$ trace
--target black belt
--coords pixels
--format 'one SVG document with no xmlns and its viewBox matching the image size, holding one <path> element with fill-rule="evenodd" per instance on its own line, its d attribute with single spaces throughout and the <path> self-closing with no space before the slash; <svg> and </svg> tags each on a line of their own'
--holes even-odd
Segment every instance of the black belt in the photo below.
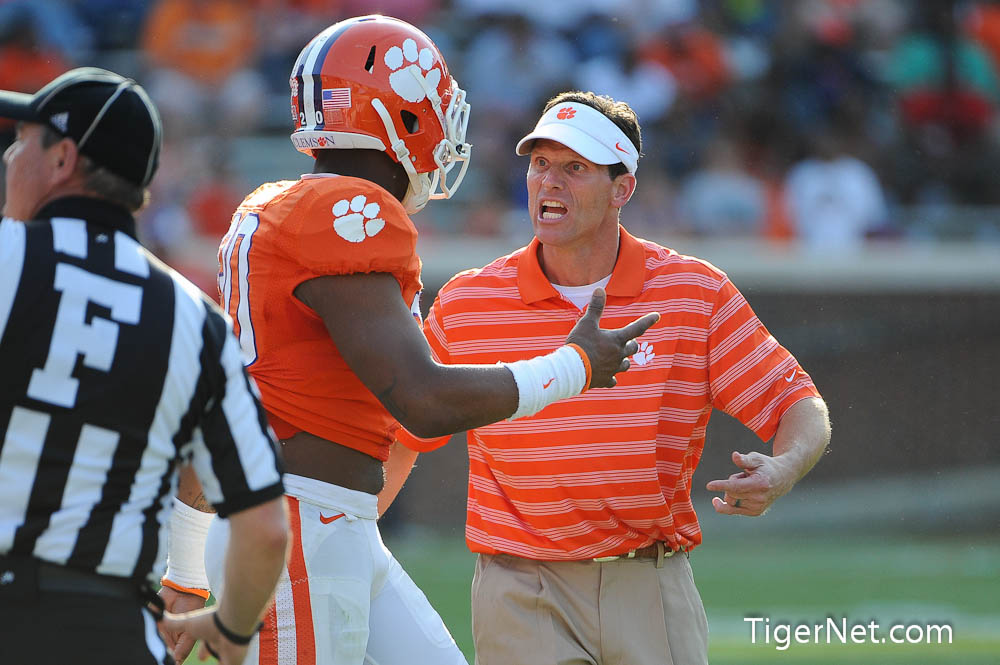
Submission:
<svg viewBox="0 0 1000 665">
<path fill-rule="evenodd" d="M 85 594 L 124 599 L 137 599 L 144 596 L 141 585 L 132 579 L 104 575 L 75 569 L 43 561 L 30 557 L 15 555 L 2 555 L 0 559 L 0 585 L 11 587 L 25 585 L 25 589 L 33 587 L 39 591 L 52 592 Z"/>
<path fill-rule="evenodd" d="M 139 598 L 139 586 L 132 580 L 125 578 L 106 576 L 73 569 L 59 565 L 41 562 L 38 571 L 38 583 L 40 591 L 88 594 L 115 598 L 130 599 Z"/>
</svg>

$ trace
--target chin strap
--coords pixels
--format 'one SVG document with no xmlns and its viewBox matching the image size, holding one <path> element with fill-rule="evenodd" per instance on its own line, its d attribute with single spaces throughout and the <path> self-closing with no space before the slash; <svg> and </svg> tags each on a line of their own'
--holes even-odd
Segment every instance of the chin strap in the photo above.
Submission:
<svg viewBox="0 0 1000 665">
<path fill-rule="evenodd" d="M 431 184 L 429 176 L 417 173 L 413 165 L 409 149 L 396 131 L 390 115 L 383 102 L 375 97 L 372 101 L 373 107 L 380 117 L 385 127 L 391 148 L 406 172 L 409 180 L 409 187 L 402 203 L 408 214 L 412 214 L 422 209 L 429 200 L 431 191 Z"/>
<path fill-rule="evenodd" d="M 393 152 L 406 171 L 409 181 L 408 191 L 402 202 L 407 212 L 412 214 L 422 209 L 430 199 L 448 199 L 455 193 L 465 176 L 471 155 L 471 146 L 464 141 L 469 115 L 469 106 L 465 99 L 465 92 L 452 82 L 453 94 L 447 113 L 442 113 L 442 100 L 435 87 L 431 86 L 415 64 L 406 69 L 414 78 L 428 100 L 443 134 L 443 138 L 431 153 L 436 167 L 432 173 L 417 173 L 413 165 L 413 160 L 409 149 L 396 130 L 393 120 L 383 102 L 377 98 L 372 99 L 372 105 L 383 123 Z M 447 182 L 447 175 L 458 163 L 462 163 L 458 174 L 450 186 Z"/>
</svg>

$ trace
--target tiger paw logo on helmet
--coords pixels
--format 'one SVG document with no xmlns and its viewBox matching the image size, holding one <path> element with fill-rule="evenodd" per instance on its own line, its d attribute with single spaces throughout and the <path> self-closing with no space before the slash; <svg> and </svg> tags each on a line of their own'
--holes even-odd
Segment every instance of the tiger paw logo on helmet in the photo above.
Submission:
<svg viewBox="0 0 1000 665">
<path fill-rule="evenodd" d="M 450 74 L 445 58 L 427 35 L 404 21 L 377 14 L 346 19 L 326 28 L 309 41 L 297 57 L 290 76 L 290 103 L 295 129 L 290 137 L 296 149 L 313 157 L 319 149 L 358 149 L 383 151 L 404 168 L 409 183 L 402 207 L 411 214 L 421 209 L 429 200 L 450 198 L 459 188 L 469 165 L 471 146 L 465 139 L 470 109 L 464 92 Z"/>
<path fill-rule="evenodd" d="M 349 200 L 345 199 L 337 201 L 331 209 L 335 217 L 333 224 L 336 233 L 349 242 L 358 243 L 376 235 L 385 227 L 385 221 L 378 217 L 380 206 L 376 201 L 368 203 L 364 195 L 358 195 Z"/>
<path fill-rule="evenodd" d="M 418 51 L 416 42 L 408 37 L 402 44 L 402 48 L 394 45 L 386 51 L 384 58 L 385 65 L 390 69 L 389 82 L 393 91 L 408 102 L 415 103 L 422 101 L 426 98 L 426 90 L 435 90 L 441 79 L 441 69 L 434 67 L 435 61 L 434 54 L 427 46 Z M 422 86 L 418 77 L 423 79 L 427 87 Z M 411 68 L 420 67 L 415 71 Z"/>
</svg>

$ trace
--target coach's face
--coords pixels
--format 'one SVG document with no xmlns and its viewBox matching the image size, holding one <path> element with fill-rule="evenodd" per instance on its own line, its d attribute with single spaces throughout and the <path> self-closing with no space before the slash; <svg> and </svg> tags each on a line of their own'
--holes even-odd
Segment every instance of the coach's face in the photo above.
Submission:
<svg viewBox="0 0 1000 665">
<path fill-rule="evenodd" d="M 43 127 L 37 123 L 18 123 L 15 140 L 3 154 L 6 166 L 4 215 L 21 220 L 30 220 L 44 203 L 53 198 L 52 193 L 64 174 L 69 140 L 64 139 L 48 147 L 42 145 Z"/>
<path fill-rule="evenodd" d="M 547 139 L 535 140 L 530 154 L 531 160 L 527 174 L 528 204 L 534 232 L 543 245 L 567 248 L 603 239 L 605 235 L 617 237 L 618 211 L 626 202 L 634 189 L 635 179 L 631 174 L 625 174 L 612 180 L 609 176 L 608 167 L 591 162 L 563 144 Z"/>
</svg>

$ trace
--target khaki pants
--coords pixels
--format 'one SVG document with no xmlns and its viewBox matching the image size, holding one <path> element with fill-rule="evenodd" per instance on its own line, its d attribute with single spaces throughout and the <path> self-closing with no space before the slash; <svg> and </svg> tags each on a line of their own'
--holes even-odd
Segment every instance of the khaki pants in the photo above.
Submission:
<svg viewBox="0 0 1000 665">
<path fill-rule="evenodd" d="M 472 587 L 472 625 L 476 651 L 476 665 L 707 665 L 707 620 L 687 557 L 678 554 L 666 559 L 660 569 L 652 559 L 624 559 L 608 562 L 580 561 L 559 562 L 537 561 L 506 555 L 479 555 Z"/>
</svg>

